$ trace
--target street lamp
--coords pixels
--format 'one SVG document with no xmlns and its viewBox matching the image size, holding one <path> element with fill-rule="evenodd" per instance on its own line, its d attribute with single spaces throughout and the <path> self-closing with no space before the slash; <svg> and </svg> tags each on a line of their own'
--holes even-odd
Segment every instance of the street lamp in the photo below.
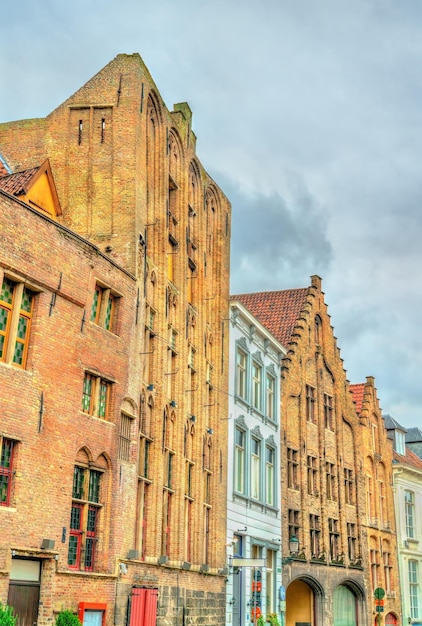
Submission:
<svg viewBox="0 0 422 626">
<path fill-rule="evenodd" d="M 294 535 L 292 535 L 289 540 L 289 548 L 290 556 L 282 558 L 282 563 L 283 565 L 291 562 L 297 557 L 299 550 L 299 539 Z"/>
</svg>

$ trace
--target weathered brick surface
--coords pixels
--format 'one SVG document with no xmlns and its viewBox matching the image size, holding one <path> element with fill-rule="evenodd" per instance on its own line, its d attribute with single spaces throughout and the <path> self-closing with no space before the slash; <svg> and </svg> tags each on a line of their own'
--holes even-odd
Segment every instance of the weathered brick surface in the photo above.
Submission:
<svg viewBox="0 0 422 626">
<path fill-rule="evenodd" d="M 78 599 L 108 602 L 108 623 L 112 624 L 114 599 L 121 608 L 127 600 L 127 588 L 115 584 L 119 579 L 118 561 L 139 546 L 139 512 L 137 508 L 137 467 L 140 414 L 149 414 L 148 434 L 151 440 L 146 546 L 143 562 L 127 561 L 127 585 L 148 574 L 162 597 L 178 588 L 180 596 L 188 598 L 190 590 L 204 590 L 204 607 L 195 602 L 189 613 L 190 623 L 221 623 L 224 613 L 224 578 L 217 573 L 225 564 L 227 421 L 221 418 L 227 415 L 228 303 L 230 204 L 197 160 L 190 108 L 185 104 L 176 105 L 173 112 L 168 111 L 139 55 L 120 55 L 46 118 L 0 125 L 0 150 L 14 171 L 37 164 L 49 157 L 63 214 L 59 220 L 70 230 L 63 230 L 20 207 L 14 214 L 10 199 L 2 198 L 9 222 L 2 222 L 8 245 L 0 250 L 1 265 L 42 290 L 37 298 L 27 370 L 0 366 L 0 383 L 7 392 L 2 393 L 9 436 L 22 439 L 17 460 L 15 506 L 0 513 L 11 530 L 6 539 L 8 548 L 36 549 L 47 528 L 59 551 L 58 569 L 51 590 L 52 606 L 67 605 L 74 609 Z M 61 544 L 61 527 L 68 528 L 73 464 L 80 448 L 85 445 L 93 462 L 103 454 L 109 475 L 101 520 L 98 566 L 103 575 L 68 573 L 66 565 L 67 544 Z M 111 420 L 107 422 L 90 418 L 80 412 L 83 368 L 87 367 L 115 379 Z M 96 279 L 121 294 L 117 334 L 108 333 L 88 321 Z M 172 510 L 168 568 L 156 565 L 161 552 L 163 488 L 167 479 L 163 450 L 164 414 L 168 414 L 165 447 L 174 452 Z M 192 484 L 191 572 L 179 569 L 187 559 L 185 513 L 185 428 L 193 425 L 189 458 L 194 464 Z M 135 418 L 129 461 L 118 461 L 118 425 L 121 411 L 129 409 Z M 205 504 L 204 442 L 211 443 L 209 497 Z M 154 333 L 146 332 L 147 306 L 155 310 Z M 176 333 L 177 353 L 169 358 L 170 325 Z M 40 393 L 46 402 L 42 428 L 38 433 Z M 62 283 L 50 317 L 49 306 L 62 274 Z M 195 350 L 195 371 L 188 367 L 191 345 Z M 25 420 L 20 423 L 22 388 L 25 400 Z M 209 575 L 199 574 L 199 567 L 207 561 Z M 174 274 L 169 282 L 169 257 L 173 260 Z M 210 509 L 209 527 L 205 529 L 205 509 Z M 7 577 L 1 582 L 3 598 L 7 588 Z M 87 315 L 84 330 L 80 331 L 84 309 Z M 77 235 L 89 240 L 95 247 L 83 242 Z M 169 401 L 176 400 L 177 408 L 170 408 Z M 123 624 L 123 607 L 118 614 Z"/>
</svg>

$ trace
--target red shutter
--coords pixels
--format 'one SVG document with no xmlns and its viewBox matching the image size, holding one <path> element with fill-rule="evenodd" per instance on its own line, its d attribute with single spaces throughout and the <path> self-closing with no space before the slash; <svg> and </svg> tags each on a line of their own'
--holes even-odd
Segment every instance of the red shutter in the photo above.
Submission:
<svg viewBox="0 0 422 626">
<path fill-rule="evenodd" d="M 131 603 L 130 626 L 156 626 L 156 619 L 158 599 L 158 589 L 140 588 L 133 588 L 132 590 Z"/>
</svg>

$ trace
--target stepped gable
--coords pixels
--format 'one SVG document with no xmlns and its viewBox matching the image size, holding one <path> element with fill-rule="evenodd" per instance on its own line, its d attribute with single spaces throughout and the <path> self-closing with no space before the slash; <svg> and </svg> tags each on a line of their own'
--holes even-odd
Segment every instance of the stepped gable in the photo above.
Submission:
<svg viewBox="0 0 422 626">
<path fill-rule="evenodd" d="M 408 466 L 417 468 L 418 470 L 422 470 L 422 459 L 418 457 L 416 453 L 414 453 L 411 449 L 406 446 L 405 450 L 406 454 L 402 456 L 395 451 L 393 451 L 393 462 L 408 465 Z"/>
<path fill-rule="evenodd" d="M 356 410 L 359 415 L 361 414 L 363 406 L 363 402 L 365 389 L 365 383 L 359 383 L 357 384 L 350 384 L 350 388 L 352 395 L 353 400 L 356 406 Z"/>
<path fill-rule="evenodd" d="M 240 301 L 257 319 L 260 323 L 264 325 L 283 346 L 287 347 L 291 340 L 291 336 L 308 298 L 309 288 L 299 288 L 280 291 L 249 293 L 232 296 L 232 298 Z"/>
<path fill-rule="evenodd" d="M 0 177 L 0 189 L 12 195 L 16 196 L 23 195 L 27 192 L 28 186 L 34 175 L 39 169 L 39 167 L 36 167 L 28 169 L 12 174 L 7 174 Z"/>
</svg>

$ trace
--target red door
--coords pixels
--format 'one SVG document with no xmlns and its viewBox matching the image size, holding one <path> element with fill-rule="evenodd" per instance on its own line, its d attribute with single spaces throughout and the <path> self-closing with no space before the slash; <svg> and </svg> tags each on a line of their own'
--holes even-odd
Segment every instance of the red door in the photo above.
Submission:
<svg viewBox="0 0 422 626">
<path fill-rule="evenodd" d="M 158 599 L 158 589 L 144 588 L 132 588 L 131 603 L 130 626 L 156 626 L 156 619 Z"/>
</svg>

